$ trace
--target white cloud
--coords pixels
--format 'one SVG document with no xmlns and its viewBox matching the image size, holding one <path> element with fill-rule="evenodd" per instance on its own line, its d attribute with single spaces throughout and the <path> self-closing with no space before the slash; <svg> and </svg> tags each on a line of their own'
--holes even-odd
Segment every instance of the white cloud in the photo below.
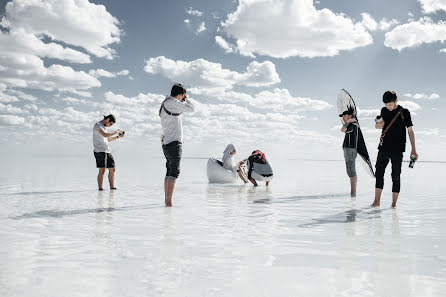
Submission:
<svg viewBox="0 0 446 297">
<path fill-rule="evenodd" d="M 42 57 L 53 58 L 76 63 L 91 63 L 90 56 L 79 51 L 63 47 L 61 45 L 54 43 L 45 43 L 35 35 L 21 30 L 13 30 L 15 29 L 5 32 L 0 31 L 0 53 L 12 53 L 10 52 L 25 54 L 33 54 Z"/>
<path fill-rule="evenodd" d="M 1 113 L 14 114 L 19 114 L 26 113 L 21 109 L 17 107 L 13 106 L 9 104 L 7 105 L 3 105 L 5 104 L 0 103 L 0 111 Z"/>
<path fill-rule="evenodd" d="M 379 23 L 379 29 L 383 31 L 387 31 L 388 30 L 392 27 L 399 24 L 399 21 L 395 19 L 393 19 L 389 21 L 388 20 L 384 18 Z"/>
<path fill-rule="evenodd" d="M 424 17 L 417 21 L 414 21 L 398 26 L 391 31 L 385 34 L 385 40 L 384 44 L 388 47 L 400 51 L 406 48 L 419 46 L 424 43 L 443 42 L 446 40 L 446 22 L 442 21 L 438 21 L 438 23 L 434 23 L 430 18 Z"/>
<path fill-rule="evenodd" d="M 129 74 L 129 70 L 122 70 L 118 72 L 115 74 L 118 76 L 128 76 Z"/>
<path fill-rule="evenodd" d="M 361 22 L 364 27 L 371 31 L 374 31 L 378 29 L 378 24 L 370 14 L 366 13 L 362 13 L 361 16 L 362 16 L 362 20 Z"/>
<path fill-rule="evenodd" d="M 439 94 L 434 93 L 430 94 L 431 95 L 420 93 L 412 94 L 408 93 L 410 94 L 404 94 L 405 97 L 407 97 L 415 99 L 425 99 L 432 100 L 440 98 Z"/>
<path fill-rule="evenodd" d="M 0 115 L 0 126 L 13 126 L 22 125 L 25 121 L 26 120 L 22 117 L 17 116 L 13 115 Z"/>
<path fill-rule="evenodd" d="M 256 108 L 282 113 L 296 113 L 304 111 L 313 110 L 323 110 L 331 107 L 332 105 L 325 101 L 310 99 L 312 98 L 295 97 L 291 96 L 291 95 L 287 89 L 279 89 L 277 88 L 271 91 L 263 91 L 257 94 L 256 94 L 254 98 L 250 99 L 250 105 Z"/>
<path fill-rule="evenodd" d="M 109 78 L 113 78 L 117 76 L 126 76 L 130 73 L 129 72 L 128 70 L 124 70 L 117 72 L 112 72 L 102 69 L 101 69 L 93 70 L 93 69 L 89 71 L 89 73 L 90 75 L 97 78 L 104 77 Z"/>
<path fill-rule="evenodd" d="M 11 95 L 2 91 L 0 91 L 0 102 L 5 103 L 16 102 L 20 100 L 16 97 L 17 96 Z"/>
<path fill-rule="evenodd" d="M 195 16 L 200 17 L 203 15 L 203 12 L 196 10 L 194 10 L 191 6 L 190 8 L 186 10 L 187 14 Z"/>
<path fill-rule="evenodd" d="M 119 42 L 121 33 L 118 27 L 119 21 L 109 13 L 103 5 L 98 5 L 91 3 L 87 0 L 44 0 L 40 1 L 30 0 L 13 0 L 6 5 L 6 9 L 5 17 L 1 20 L 1 25 L 7 28 L 20 29 L 37 36 L 43 34 L 55 40 L 61 41 L 67 44 L 78 46 L 97 56 L 109 59 L 113 58 L 114 51 L 110 47 L 111 44 Z"/>
<path fill-rule="evenodd" d="M 216 36 L 215 39 L 216 43 L 222 48 L 223 48 L 226 53 L 233 53 L 237 51 L 235 46 L 232 46 L 234 45 L 228 43 L 225 39 L 220 36 Z"/>
<path fill-rule="evenodd" d="M 99 69 L 95 70 L 90 70 L 88 73 L 92 76 L 96 77 L 97 78 L 101 77 L 105 77 L 109 78 L 116 77 L 116 74 L 103 69 Z"/>
<path fill-rule="evenodd" d="M 0 70 L 0 81 L 11 87 L 34 88 L 48 91 L 57 90 L 63 90 L 67 91 L 79 89 L 86 89 L 100 86 L 100 82 L 95 78 L 82 71 L 74 71 L 71 67 L 54 64 L 46 68 L 42 59 L 33 55 L 9 53 L 9 54 L 0 55 L 0 65 L 5 66 L 6 70 Z"/>
<path fill-rule="evenodd" d="M 440 52 L 445 53 L 446 53 L 446 48 L 442 49 L 441 48 Z"/>
<path fill-rule="evenodd" d="M 184 23 L 189 24 L 190 22 L 190 20 L 189 19 L 185 19 L 184 22 Z"/>
<path fill-rule="evenodd" d="M 358 116 L 359 118 L 363 117 L 364 118 L 368 118 L 375 117 L 380 114 L 381 110 L 379 109 L 362 109 L 358 108 Z"/>
<path fill-rule="evenodd" d="M 395 19 L 388 21 L 386 18 L 382 19 L 378 24 L 375 20 L 370 14 L 366 13 L 361 13 L 362 19 L 361 24 L 366 28 L 371 31 L 380 30 L 385 31 L 389 29 L 391 27 L 398 24 L 400 22 Z"/>
<path fill-rule="evenodd" d="M 280 78 L 276 71 L 274 64 L 268 61 L 260 63 L 254 61 L 248 65 L 246 72 L 241 73 L 222 68 L 221 64 L 207 61 L 203 59 L 199 59 L 189 62 L 179 60 L 175 61 L 161 56 L 147 60 L 144 70 L 149 73 L 155 74 L 159 74 L 166 77 L 175 82 L 182 82 L 193 89 L 194 93 L 217 93 L 221 95 L 223 91 L 232 89 L 234 85 L 255 86 L 269 86 L 280 82 Z"/>
<path fill-rule="evenodd" d="M 343 14 L 336 14 L 328 9 L 317 10 L 314 6 L 312 0 L 286 0 L 282 1 L 270 0 L 240 0 L 236 11 L 228 15 L 226 21 L 222 23 L 222 27 L 226 34 L 236 39 L 239 52 L 243 55 L 250 55 L 257 54 L 270 56 L 278 58 L 284 58 L 294 56 L 308 57 L 329 56 L 337 55 L 341 50 L 350 50 L 368 45 L 373 42 L 372 38 L 361 23 L 356 23 Z"/>
<path fill-rule="evenodd" d="M 412 111 L 416 111 L 421 109 L 421 106 L 419 104 L 412 101 L 402 101 L 398 100 L 398 104 L 408 109 L 412 112 Z"/>
<path fill-rule="evenodd" d="M 206 30 L 206 27 L 204 22 L 201 22 L 198 28 L 197 29 L 196 34 L 198 34 Z"/>
<path fill-rule="evenodd" d="M 418 0 L 420 3 L 425 14 L 426 13 L 427 14 L 436 12 L 441 10 L 446 11 L 446 0 Z"/>
</svg>

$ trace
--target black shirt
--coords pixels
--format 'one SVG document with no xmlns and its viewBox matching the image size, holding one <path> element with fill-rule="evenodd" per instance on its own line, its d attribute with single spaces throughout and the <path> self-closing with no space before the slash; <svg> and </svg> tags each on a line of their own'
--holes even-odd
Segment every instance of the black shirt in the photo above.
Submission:
<svg viewBox="0 0 446 297">
<path fill-rule="evenodd" d="M 343 148 L 352 148 L 356 149 L 357 148 L 358 140 L 358 127 L 357 123 L 350 123 L 347 127 L 347 129 L 345 133 L 345 136 L 343 144 Z"/>
<path fill-rule="evenodd" d="M 380 150 L 387 152 L 404 152 L 406 143 L 406 127 L 410 127 L 413 126 L 410 113 L 408 109 L 403 108 L 402 106 L 398 106 L 395 110 L 390 111 L 384 106 L 381 111 L 381 116 L 385 122 L 383 129 L 384 131 L 398 112 L 402 110 L 401 114 L 398 117 L 387 132 L 384 138 L 382 146 L 379 147 Z"/>
</svg>

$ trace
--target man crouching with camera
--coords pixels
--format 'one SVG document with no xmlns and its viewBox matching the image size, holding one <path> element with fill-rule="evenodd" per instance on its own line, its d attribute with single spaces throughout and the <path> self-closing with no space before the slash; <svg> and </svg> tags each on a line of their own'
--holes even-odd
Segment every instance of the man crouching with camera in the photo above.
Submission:
<svg viewBox="0 0 446 297">
<path fill-rule="evenodd" d="M 98 183 L 98 188 L 101 192 L 103 189 L 103 180 L 106 169 L 110 170 L 109 171 L 108 178 L 110 186 L 110 189 L 115 190 L 116 188 L 114 184 L 114 177 L 116 169 L 115 166 L 115 162 L 110 150 L 109 142 L 125 136 L 125 132 L 120 129 L 118 129 L 112 132 L 108 132 L 108 128 L 115 124 L 116 120 L 114 115 L 111 114 L 103 117 L 105 118 L 94 125 L 93 131 L 93 135 L 94 155 L 96 160 L 96 164 L 99 171 L 97 179 Z"/>
</svg>

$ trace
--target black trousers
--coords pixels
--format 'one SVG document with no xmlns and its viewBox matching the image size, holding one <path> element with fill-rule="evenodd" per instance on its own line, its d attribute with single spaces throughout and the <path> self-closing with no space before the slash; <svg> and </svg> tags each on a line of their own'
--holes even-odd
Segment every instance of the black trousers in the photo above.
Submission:
<svg viewBox="0 0 446 297">
<path fill-rule="evenodd" d="M 164 155 L 165 155 L 166 161 L 166 179 L 174 180 L 177 179 L 180 173 L 180 165 L 182 154 L 182 143 L 178 141 L 174 141 L 162 146 Z"/>
<path fill-rule="evenodd" d="M 396 193 L 400 192 L 401 183 L 400 179 L 402 163 L 403 156 L 403 152 L 384 152 L 379 150 L 376 162 L 376 171 L 375 175 L 376 181 L 375 187 L 378 188 L 383 189 L 384 183 L 384 178 L 385 170 L 390 160 L 392 164 L 392 171 L 391 175 L 392 179 L 392 192 Z"/>
</svg>

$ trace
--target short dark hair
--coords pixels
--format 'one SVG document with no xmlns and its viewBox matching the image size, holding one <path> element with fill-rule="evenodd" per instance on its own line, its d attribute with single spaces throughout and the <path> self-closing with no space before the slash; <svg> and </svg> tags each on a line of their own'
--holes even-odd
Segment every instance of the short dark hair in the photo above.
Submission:
<svg viewBox="0 0 446 297">
<path fill-rule="evenodd" d="M 116 123 L 116 119 L 114 115 L 110 114 L 106 116 L 104 116 L 104 120 L 107 119 L 109 119 L 110 122 Z"/>
<path fill-rule="evenodd" d="M 386 91 L 383 95 L 383 102 L 386 103 L 395 102 L 397 99 L 397 95 L 395 91 Z"/>
<path fill-rule="evenodd" d="M 171 92 L 171 96 L 174 97 L 178 95 L 181 95 L 186 94 L 186 87 L 185 89 L 184 85 L 177 83 L 172 86 Z"/>
</svg>

